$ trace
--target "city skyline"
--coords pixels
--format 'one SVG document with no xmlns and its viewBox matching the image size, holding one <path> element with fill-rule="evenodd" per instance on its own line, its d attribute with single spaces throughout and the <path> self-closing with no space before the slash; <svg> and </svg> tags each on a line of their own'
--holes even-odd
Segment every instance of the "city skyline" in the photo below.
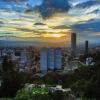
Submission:
<svg viewBox="0 0 100 100">
<path fill-rule="evenodd" d="M 70 39 L 70 33 L 74 32 L 77 33 L 78 42 L 80 43 L 86 40 L 88 40 L 92 43 L 100 43 L 100 17 L 99 19 L 100 13 L 100 1 L 98 0 L 0 0 L 0 10 L 0 40 L 15 41 L 20 41 L 33 42 L 33 44 L 37 44 L 37 45 L 42 42 L 43 43 L 63 43 L 62 45 L 66 43 L 66 44 L 69 43 Z"/>
</svg>

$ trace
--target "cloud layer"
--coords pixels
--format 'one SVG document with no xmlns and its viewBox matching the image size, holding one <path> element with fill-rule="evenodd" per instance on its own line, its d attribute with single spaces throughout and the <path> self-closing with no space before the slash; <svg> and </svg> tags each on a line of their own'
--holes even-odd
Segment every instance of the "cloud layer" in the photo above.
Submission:
<svg viewBox="0 0 100 100">
<path fill-rule="evenodd" d="M 28 40 L 37 41 L 44 41 L 44 36 L 49 37 L 53 36 L 49 34 L 62 34 L 62 36 L 66 36 L 67 38 L 67 39 L 63 38 L 59 41 L 67 42 L 65 41 L 70 39 L 68 39 L 67 35 L 74 31 L 75 32 L 77 32 L 81 42 L 82 40 L 87 39 L 88 39 L 92 41 L 100 43 L 100 40 L 97 38 L 100 38 L 100 1 L 98 0 L 0 0 L 0 39 L 6 39 L 2 37 L 6 37 L 11 39 L 13 38 L 17 40 L 20 36 L 20 39 L 30 41 Z M 50 39 L 46 40 L 49 41 L 49 40 Z M 9 33 L 11 34 L 6 34 Z"/>
<path fill-rule="evenodd" d="M 37 8 L 43 17 L 47 17 L 51 16 L 56 13 L 59 12 L 63 13 L 61 12 L 67 12 L 70 8 L 70 6 L 67 0 L 44 0 L 40 6 L 37 6 Z"/>
</svg>

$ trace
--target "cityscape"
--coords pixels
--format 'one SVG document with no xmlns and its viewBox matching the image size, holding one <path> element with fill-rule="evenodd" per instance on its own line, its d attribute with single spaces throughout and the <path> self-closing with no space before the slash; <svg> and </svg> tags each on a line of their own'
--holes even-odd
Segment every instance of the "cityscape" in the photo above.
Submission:
<svg viewBox="0 0 100 100">
<path fill-rule="evenodd" d="M 100 74 L 100 17 L 99 19 L 100 13 L 100 0 L 0 0 L 0 100 L 59 100 L 100 100 L 100 78 L 99 80 Z"/>
<path fill-rule="evenodd" d="M 88 40 L 84 41 L 84 47 L 83 45 L 84 49 L 83 47 L 81 51 L 81 47 L 79 52 L 78 53 L 77 46 L 77 36 L 76 38 L 77 34 L 76 33 L 72 33 L 71 36 L 71 46 L 69 48 L 63 47 L 43 47 L 39 48 L 30 46 L 28 47 L 20 48 L 22 47 L 8 47 L 0 48 L 0 57 L 1 61 L 0 61 L 2 65 L 2 60 L 5 56 L 9 56 L 9 59 L 13 61 L 16 65 L 16 69 L 20 70 L 18 71 L 23 71 L 24 73 L 24 71 L 28 72 L 29 71 L 36 70 L 38 72 L 46 72 L 50 70 L 52 71 L 61 70 L 63 71 L 65 69 L 66 71 L 70 70 L 74 70 L 73 69 L 78 67 L 78 63 L 80 61 L 78 61 L 80 56 L 85 54 L 88 55 L 90 51 L 92 53 L 99 51 L 100 49 L 100 47 L 89 48 L 89 42 L 87 41 Z M 93 58 L 90 59 L 92 60 L 86 60 L 89 59 L 91 56 L 86 58 L 84 64 L 87 64 L 85 65 L 96 63 L 91 61 L 93 61 Z M 70 58 L 70 62 L 69 60 Z M 73 65 L 72 63 L 73 61 Z M 75 67 L 76 65 L 77 67 Z"/>
</svg>

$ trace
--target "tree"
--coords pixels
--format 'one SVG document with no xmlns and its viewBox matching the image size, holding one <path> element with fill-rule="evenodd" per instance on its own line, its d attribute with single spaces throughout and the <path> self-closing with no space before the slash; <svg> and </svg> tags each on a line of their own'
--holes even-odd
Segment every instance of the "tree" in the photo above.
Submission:
<svg viewBox="0 0 100 100">
<path fill-rule="evenodd" d="M 17 72 L 14 70 L 15 68 L 14 62 L 11 60 L 9 56 L 5 56 L 3 60 L 2 67 L 2 82 L 3 80 L 0 90 L 0 97 L 4 96 L 2 97 L 6 96 L 4 97 L 11 97 L 15 96 L 15 95 L 21 84 L 20 76 L 19 76 L 18 72 Z"/>
</svg>

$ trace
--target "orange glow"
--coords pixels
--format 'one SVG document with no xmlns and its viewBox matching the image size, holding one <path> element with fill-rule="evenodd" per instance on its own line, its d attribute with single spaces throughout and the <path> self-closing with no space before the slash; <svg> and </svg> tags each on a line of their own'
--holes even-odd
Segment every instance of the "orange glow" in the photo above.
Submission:
<svg viewBox="0 0 100 100">
<path fill-rule="evenodd" d="M 46 37 L 50 37 L 59 38 L 65 36 L 65 34 L 60 34 L 54 33 L 56 34 L 51 34 L 47 33 L 49 34 L 44 34 L 41 36 Z"/>
<path fill-rule="evenodd" d="M 53 37 L 56 37 L 59 38 L 63 36 L 60 34 L 52 34 Z"/>
</svg>

